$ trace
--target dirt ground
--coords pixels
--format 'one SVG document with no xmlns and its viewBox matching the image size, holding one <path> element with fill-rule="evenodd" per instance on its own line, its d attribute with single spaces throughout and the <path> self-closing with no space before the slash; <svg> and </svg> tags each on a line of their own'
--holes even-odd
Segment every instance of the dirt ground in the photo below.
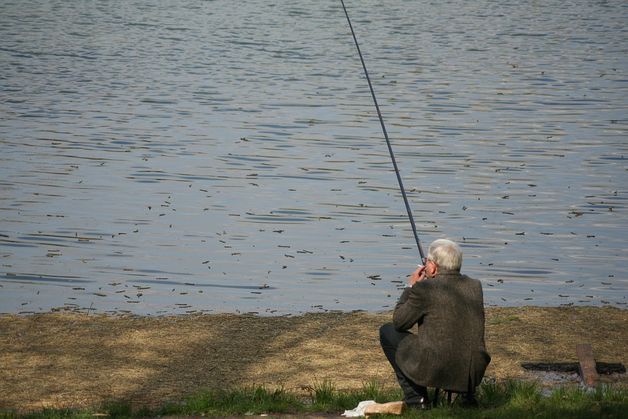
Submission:
<svg viewBox="0 0 628 419">
<path fill-rule="evenodd" d="M 116 316 L 50 313 L 26 316 L 0 315 L 0 409 L 33 410 L 49 407 L 95 407 L 108 400 L 130 400 L 134 406 L 153 406 L 178 400 L 201 389 L 252 385 L 283 386 L 286 390 L 306 392 L 319 381 L 330 380 L 339 389 L 360 388 L 365 381 L 375 380 L 386 386 L 396 384 L 392 371 L 378 345 L 378 327 L 391 319 L 391 314 L 349 313 L 308 314 L 296 317 L 258 317 L 242 315 L 198 315 L 159 317 Z M 575 347 L 577 343 L 591 343 L 597 361 L 628 363 L 628 310 L 610 308 L 576 307 L 548 308 L 523 307 L 519 308 L 487 308 L 486 335 L 488 351 L 493 358 L 486 375 L 498 379 L 535 377 L 520 367 L 520 362 L 576 362 Z M 612 379 L 627 383 L 626 373 Z"/>
</svg>

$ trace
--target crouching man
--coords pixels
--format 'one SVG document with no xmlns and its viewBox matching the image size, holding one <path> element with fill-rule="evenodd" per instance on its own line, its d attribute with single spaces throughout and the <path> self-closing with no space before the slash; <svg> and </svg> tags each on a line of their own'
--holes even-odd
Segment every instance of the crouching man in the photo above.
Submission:
<svg viewBox="0 0 628 419">
<path fill-rule="evenodd" d="M 440 239 L 430 244 L 425 265 L 420 267 L 411 275 L 408 286 L 403 292 L 394 310 L 392 323 L 387 323 L 380 328 L 380 340 L 383 351 L 393 368 L 404 394 L 404 400 L 409 408 L 429 409 L 427 386 L 462 393 L 464 405 L 476 405 L 474 394 L 476 387 L 480 382 L 491 359 L 485 349 L 483 292 L 480 281 L 461 274 L 462 252 L 457 244 L 450 240 Z M 416 333 L 409 332 L 417 324 Z"/>
</svg>

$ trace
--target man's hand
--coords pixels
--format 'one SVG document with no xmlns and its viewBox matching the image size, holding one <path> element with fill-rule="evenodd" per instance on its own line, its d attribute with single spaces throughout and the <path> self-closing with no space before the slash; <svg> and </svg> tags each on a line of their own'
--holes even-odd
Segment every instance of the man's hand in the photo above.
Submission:
<svg viewBox="0 0 628 419">
<path fill-rule="evenodd" d="M 409 281 L 409 286 L 413 286 L 416 282 L 418 282 L 422 280 L 426 277 L 425 266 L 421 265 L 419 265 L 417 269 L 411 274 Z"/>
</svg>

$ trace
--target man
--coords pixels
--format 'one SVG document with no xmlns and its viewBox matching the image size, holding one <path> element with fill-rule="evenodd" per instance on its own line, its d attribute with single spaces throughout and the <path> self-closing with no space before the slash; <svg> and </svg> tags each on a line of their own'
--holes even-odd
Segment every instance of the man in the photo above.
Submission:
<svg viewBox="0 0 628 419">
<path fill-rule="evenodd" d="M 480 382 L 491 358 L 485 350 L 483 293 L 480 281 L 461 274 L 462 252 L 457 244 L 450 240 L 438 239 L 429 246 L 425 266 L 421 266 L 411 275 L 408 286 L 403 292 L 394 310 L 392 323 L 387 323 L 380 328 L 380 340 L 383 351 L 393 368 L 404 394 L 404 400 L 410 408 L 429 409 L 427 386 L 463 393 L 465 405 L 477 405 L 473 393 Z M 419 326 L 416 334 L 409 331 L 415 325 Z"/>
</svg>

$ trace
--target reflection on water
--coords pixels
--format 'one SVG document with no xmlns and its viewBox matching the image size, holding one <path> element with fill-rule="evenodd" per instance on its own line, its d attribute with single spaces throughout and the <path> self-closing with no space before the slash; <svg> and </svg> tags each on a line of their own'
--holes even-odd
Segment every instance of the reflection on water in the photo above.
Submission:
<svg viewBox="0 0 628 419">
<path fill-rule="evenodd" d="M 390 309 L 418 258 L 385 144 L 340 4 L 285 1 L 272 2 L 178 1 L 47 2 L 4 1 L 0 6 L 0 261 L 0 312 L 29 312 L 60 308 L 152 314 L 231 311 L 281 314 L 323 310 Z M 627 3 L 578 1 L 566 8 L 562 2 L 394 2 L 382 6 L 372 1 L 348 3 L 399 162 L 422 240 L 427 242 L 445 235 L 461 242 L 465 255 L 465 273 L 483 279 L 486 303 L 499 305 L 626 304 L 628 265 L 626 242 L 628 72 Z"/>
</svg>

